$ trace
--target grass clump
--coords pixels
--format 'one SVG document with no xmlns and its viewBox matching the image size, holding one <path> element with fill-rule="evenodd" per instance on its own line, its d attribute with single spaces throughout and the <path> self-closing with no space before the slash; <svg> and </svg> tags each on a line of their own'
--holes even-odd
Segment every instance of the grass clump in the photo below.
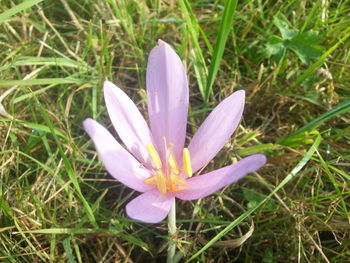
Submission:
<svg viewBox="0 0 350 263">
<path fill-rule="evenodd" d="M 146 113 L 145 68 L 148 54 L 159 37 L 173 45 L 185 63 L 189 75 L 191 104 L 188 134 L 190 138 L 211 109 L 236 89 L 246 89 L 247 102 L 242 123 L 234 137 L 207 169 L 217 168 L 251 153 L 262 152 L 268 156 L 268 165 L 254 174 L 223 191 L 197 202 L 178 203 L 178 248 L 183 254 L 181 261 L 206 262 L 346 262 L 350 250 L 349 237 L 349 134 L 350 40 L 349 1 L 281 1 L 274 3 L 259 1 L 238 1 L 233 21 L 222 20 L 230 16 L 224 9 L 235 1 L 128 1 L 124 0 L 82 1 L 5 1 L 0 2 L 0 183 L 0 262 L 159 262 L 165 260 L 168 237 L 165 223 L 150 226 L 132 221 L 125 216 L 124 206 L 135 194 L 113 179 L 106 173 L 81 125 L 85 117 L 92 117 L 111 128 L 102 97 L 102 83 L 106 78 L 118 84 L 135 101 L 142 112 Z"/>
</svg>

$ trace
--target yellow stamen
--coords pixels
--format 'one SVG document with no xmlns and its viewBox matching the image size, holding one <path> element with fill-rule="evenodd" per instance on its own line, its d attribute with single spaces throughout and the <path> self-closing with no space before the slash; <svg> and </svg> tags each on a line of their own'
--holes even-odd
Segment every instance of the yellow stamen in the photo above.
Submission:
<svg viewBox="0 0 350 263">
<path fill-rule="evenodd" d="M 184 185 L 186 184 L 186 180 L 182 177 L 177 175 L 173 175 L 173 173 L 170 177 L 172 182 L 177 185 Z"/>
<path fill-rule="evenodd" d="M 190 153 L 188 149 L 189 148 L 184 148 L 183 151 L 183 161 L 185 172 L 188 177 L 192 177 L 192 171 L 191 162 Z"/>
<path fill-rule="evenodd" d="M 165 156 L 165 163 L 162 163 L 161 159 L 153 144 L 149 144 L 146 146 L 149 153 L 152 161 L 153 169 L 151 169 L 153 176 L 145 180 L 144 183 L 149 185 L 153 185 L 162 194 L 166 194 L 170 192 L 175 192 L 180 190 L 185 189 L 186 182 L 186 178 L 183 177 L 183 173 L 185 173 L 187 177 L 192 177 L 192 170 L 190 154 L 188 148 L 183 148 L 183 168 L 180 170 L 176 159 L 174 154 L 171 149 L 174 145 L 165 143 L 167 138 L 163 137 Z"/>
<path fill-rule="evenodd" d="M 144 181 L 145 184 L 152 184 L 156 182 L 156 176 L 152 176 L 154 177 L 149 178 Z"/>
<path fill-rule="evenodd" d="M 147 149 L 150 154 L 152 161 L 155 166 L 155 168 L 159 170 L 160 169 L 162 168 L 162 163 L 161 161 L 158 153 L 154 146 L 152 144 L 148 144 L 147 147 Z"/>
<path fill-rule="evenodd" d="M 174 190 L 174 183 L 171 179 L 169 180 L 168 178 L 167 183 L 167 190 L 171 192 L 175 191 Z"/>
<path fill-rule="evenodd" d="M 179 170 L 174 154 L 171 151 L 169 154 L 168 160 L 168 164 L 172 172 L 176 173 L 174 174 L 178 174 L 180 173 Z"/>
<path fill-rule="evenodd" d="M 182 190 L 186 189 L 185 188 L 184 186 L 174 186 L 172 191 L 174 192 Z"/>
<path fill-rule="evenodd" d="M 166 179 L 164 175 L 161 171 L 157 171 L 157 176 L 156 174 L 157 186 L 158 190 L 163 194 L 166 194 L 167 190 L 167 188 Z"/>
</svg>

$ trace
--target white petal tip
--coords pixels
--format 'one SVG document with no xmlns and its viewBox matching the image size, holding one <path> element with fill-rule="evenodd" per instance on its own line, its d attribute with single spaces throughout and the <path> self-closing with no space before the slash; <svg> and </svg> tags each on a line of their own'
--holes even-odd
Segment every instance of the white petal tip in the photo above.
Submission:
<svg viewBox="0 0 350 263">
<path fill-rule="evenodd" d="M 93 121 L 93 119 L 89 118 L 85 119 L 83 122 L 83 126 L 86 131 L 88 130 L 90 125 L 91 125 L 91 121 Z"/>
<path fill-rule="evenodd" d="M 244 99 L 245 95 L 245 90 L 239 90 L 235 92 L 238 96 L 242 96 Z"/>
<path fill-rule="evenodd" d="M 89 118 L 88 118 L 83 121 L 83 127 L 86 132 L 87 132 L 90 137 L 92 137 L 92 136 L 95 132 L 97 127 L 95 126 L 99 124 L 93 119 Z"/>
<path fill-rule="evenodd" d="M 258 169 L 263 166 L 267 161 L 267 159 L 265 155 L 261 154 L 253 154 L 255 155 L 251 155 L 250 158 L 254 158 L 256 163 L 256 166 L 258 167 L 260 167 L 256 169 Z"/>
<path fill-rule="evenodd" d="M 160 39 L 158 39 L 158 44 L 157 42 L 158 46 L 168 46 L 170 45 L 166 42 Z"/>
<path fill-rule="evenodd" d="M 177 55 L 173 48 L 166 42 L 160 39 L 158 39 L 158 43 L 157 44 L 153 49 L 154 50 L 159 50 L 161 52 L 170 52 L 168 51 L 175 53 L 176 55 L 177 57 Z"/>
<path fill-rule="evenodd" d="M 116 86 L 110 81 L 106 80 L 103 85 L 105 92 L 107 88 L 108 89 L 111 89 Z"/>
<path fill-rule="evenodd" d="M 245 102 L 245 90 L 239 90 L 235 92 L 231 95 L 230 96 L 231 99 L 235 101 L 238 101 L 244 104 Z"/>
</svg>

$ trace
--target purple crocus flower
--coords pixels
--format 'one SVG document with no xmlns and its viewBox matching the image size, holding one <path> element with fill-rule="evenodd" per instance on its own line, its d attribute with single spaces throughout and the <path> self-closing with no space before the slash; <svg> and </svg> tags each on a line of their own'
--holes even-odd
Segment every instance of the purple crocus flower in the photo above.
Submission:
<svg viewBox="0 0 350 263">
<path fill-rule="evenodd" d="M 244 107 L 245 93 L 242 89 L 234 93 L 221 102 L 209 115 L 194 135 L 187 148 L 184 148 L 186 133 L 189 93 L 186 74 L 180 58 L 168 44 L 160 40 L 158 44 L 150 53 L 147 68 L 147 88 L 150 128 L 132 100 L 120 89 L 109 81 L 104 82 L 104 96 L 109 115 L 114 127 L 127 150 L 118 143 L 108 130 L 94 120 L 86 119 L 83 124 L 85 129 L 93 141 L 100 157 L 108 172 L 123 184 L 137 191 L 142 193 L 126 205 L 126 212 L 130 218 L 150 223 L 156 223 L 161 221 L 167 216 L 175 197 L 184 200 L 192 200 L 205 197 L 222 188 L 238 180 L 247 174 L 255 171 L 264 165 L 266 161 L 266 156 L 260 154 L 252 155 L 241 160 L 236 163 L 205 174 L 193 176 L 192 175 L 208 164 L 230 138 L 240 121 Z"/>
</svg>

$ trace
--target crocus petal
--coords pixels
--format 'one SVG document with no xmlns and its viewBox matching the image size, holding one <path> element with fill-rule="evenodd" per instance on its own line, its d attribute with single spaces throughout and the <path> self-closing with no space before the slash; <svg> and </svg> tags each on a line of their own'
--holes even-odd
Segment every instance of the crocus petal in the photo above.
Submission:
<svg viewBox="0 0 350 263">
<path fill-rule="evenodd" d="M 193 177 L 187 180 L 184 191 L 183 189 L 175 193 L 176 197 L 183 200 L 192 200 L 201 198 L 205 197 L 234 182 L 238 180 L 247 174 L 253 172 L 257 170 L 264 165 L 266 161 L 266 157 L 260 154 L 256 154 L 245 158 L 236 163 L 208 173 L 198 176 Z"/>
<path fill-rule="evenodd" d="M 163 137 L 165 136 L 167 143 L 174 144 L 172 150 L 177 160 L 180 161 L 185 139 L 188 107 L 188 84 L 186 74 L 182 63 L 179 57 L 169 45 L 163 41 L 159 40 L 158 44 L 151 52 L 148 60 L 146 82 L 147 80 L 148 109 L 152 134 L 158 150 L 164 159 L 164 144 Z"/>
<path fill-rule="evenodd" d="M 86 119 L 83 123 L 84 128 L 91 138 L 103 163 L 110 174 L 122 183 L 131 188 L 138 191 L 143 192 L 147 191 L 153 188 L 152 186 L 144 183 L 145 180 L 151 176 L 149 171 L 143 168 L 141 164 L 126 150 L 119 144 L 109 132 L 109 131 L 97 122 L 91 119 Z"/>
<path fill-rule="evenodd" d="M 174 195 L 162 195 L 157 191 L 150 191 L 145 193 L 144 193 L 137 197 L 131 201 L 126 205 L 126 211 L 129 217 L 133 219 L 138 220 L 149 223 L 157 223 L 161 221 L 166 217 L 170 210 L 173 201 Z"/>
<path fill-rule="evenodd" d="M 150 131 L 145 120 L 134 103 L 122 90 L 107 80 L 104 84 L 104 96 L 108 112 L 113 125 L 122 141 L 132 154 L 143 164 L 150 167 L 150 159 L 145 145 L 152 143 Z"/>
<path fill-rule="evenodd" d="M 243 90 L 239 90 L 228 97 L 219 104 L 209 115 L 197 131 L 191 141 L 188 147 L 191 157 L 193 173 L 194 173 L 209 163 L 229 139 L 240 122 L 244 107 L 245 93 Z"/>
</svg>

